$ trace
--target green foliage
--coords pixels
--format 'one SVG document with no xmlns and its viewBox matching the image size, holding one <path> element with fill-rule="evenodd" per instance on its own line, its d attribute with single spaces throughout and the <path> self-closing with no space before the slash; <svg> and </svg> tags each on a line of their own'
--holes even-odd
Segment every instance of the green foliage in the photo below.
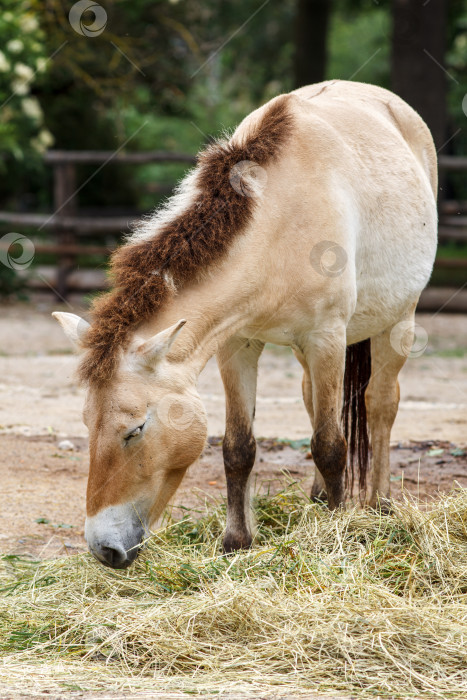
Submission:
<svg viewBox="0 0 467 700">
<path fill-rule="evenodd" d="M 4 0 L 0 17 L 0 103 L 0 147 L 3 155 L 8 154 L 17 159 L 24 159 L 44 152 L 53 142 L 53 137 L 45 126 L 43 110 L 33 91 L 47 68 L 47 53 L 44 33 L 40 28 L 38 19 L 30 2 L 13 0 Z"/>
<path fill-rule="evenodd" d="M 458 1 L 451 3 L 450 34 L 446 59 L 446 64 L 448 72 L 448 83 L 449 87 L 448 98 L 448 111 L 452 121 L 451 127 L 452 131 L 456 132 L 455 141 L 457 152 L 465 154 L 467 150 L 467 131 L 465 127 L 467 122 L 467 88 L 465 78 L 467 71 L 467 0 Z M 465 173 L 453 173 L 450 178 L 458 198 L 467 198 L 467 191 Z M 452 148 L 454 144 L 451 144 L 451 151 L 455 152 Z"/>
<path fill-rule="evenodd" d="M 365 11 L 338 7 L 332 17 L 332 23 L 329 40 L 329 54 L 327 74 L 328 79 L 342 79 L 373 83 L 389 88 L 390 18 L 388 10 L 371 3 L 371 7 Z"/>
<path fill-rule="evenodd" d="M 90 38 L 71 26 L 68 15 L 71 4 L 58 0 L 3 0 L 0 21 L 0 117 L 1 150 L 7 155 L 8 179 L 3 181 L 0 197 L 11 208 L 50 208 L 51 181 L 49 168 L 44 168 L 37 155 L 54 141 L 56 148 L 114 150 L 163 149 L 195 153 L 212 135 L 233 127 L 258 104 L 293 86 L 294 20 L 297 0 L 262 4 L 255 0 L 228 2 L 189 0 L 106 0 L 100 3 L 108 19 L 103 30 Z M 327 77 L 359 80 L 389 86 L 389 64 L 391 21 L 389 0 L 335 0 L 331 16 Z M 148 209 L 161 199 L 148 186 L 155 182 L 171 184 L 183 174 L 185 167 L 177 165 L 127 169 L 108 165 L 95 175 L 95 167 L 79 169 L 81 183 L 93 173 L 92 181 L 80 194 L 81 206 L 119 205 Z M 450 5 L 448 67 L 455 80 L 450 81 L 450 112 L 457 129 L 466 122 L 462 106 L 467 50 L 467 0 L 454 0 Z M 94 16 L 89 12 L 82 15 L 83 27 L 91 25 Z M 465 130 L 455 138 L 462 146 Z"/>
</svg>

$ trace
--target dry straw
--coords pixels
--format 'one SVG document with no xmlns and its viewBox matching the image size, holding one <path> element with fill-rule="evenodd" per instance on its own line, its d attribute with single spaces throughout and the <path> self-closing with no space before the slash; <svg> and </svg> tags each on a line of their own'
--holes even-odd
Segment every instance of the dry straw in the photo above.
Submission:
<svg viewBox="0 0 467 700">
<path fill-rule="evenodd" d="M 331 513 L 323 506 L 312 504 L 293 486 L 276 496 L 256 498 L 258 533 L 253 550 L 232 556 L 220 555 L 220 538 L 224 525 L 224 506 L 211 507 L 197 520 L 187 517 L 179 522 L 170 522 L 152 538 L 134 566 L 126 572 L 107 571 L 87 555 L 39 563 L 4 555 L 0 575 L 0 692 L 40 694 L 49 692 L 86 691 L 169 693 L 295 695 L 317 693 L 359 697 L 414 697 L 467 698 L 467 490 L 458 490 L 424 510 L 407 498 L 387 517 L 365 509 Z"/>
</svg>

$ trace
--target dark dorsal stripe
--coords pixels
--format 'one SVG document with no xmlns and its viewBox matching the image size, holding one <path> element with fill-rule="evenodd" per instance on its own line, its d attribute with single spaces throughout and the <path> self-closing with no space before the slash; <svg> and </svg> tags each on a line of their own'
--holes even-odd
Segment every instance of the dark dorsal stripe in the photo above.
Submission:
<svg viewBox="0 0 467 700">
<path fill-rule="evenodd" d="M 234 137 L 232 141 L 219 142 L 199 154 L 195 180 L 198 193 L 189 209 L 156 229 L 154 238 L 127 243 L 114 252 L 111 259 L 111 277 L 114 285 L 112 291 L 103 295 L 94 303 L 92 311 L 92 325 L 86 336 L 87 351 L 81 363 L 79 372 L 81 380 L 87 382 L 104 383 L 112 377 L 118 360 L 120 348 L 126 349 L 129 341 L 129 333 L 141 323 L 150 319 L 172 294 L 171 286 L 167 284 L 164 274 L 170 273 L 177 287 L 195 278 L 198 272 L 221 259 L 235 237 L 243 231 L 252 215 L 255 202 L 253 197 L 243 195 L 232 186 L 229 178 L 233 166 L 242 161 L 251 161 L 263 167 L 274 160 L 290 131 L 292 118 L 288 106 L 288 96 L 282 96 L 274 100 L 252 133 L 243 140 Z"/>
</svg>

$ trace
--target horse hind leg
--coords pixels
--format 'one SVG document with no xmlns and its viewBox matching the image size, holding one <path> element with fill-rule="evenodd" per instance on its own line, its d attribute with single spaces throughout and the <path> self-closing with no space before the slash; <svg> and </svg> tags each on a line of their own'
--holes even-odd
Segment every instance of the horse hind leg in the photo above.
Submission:
<svg viewBox="0 0 467 700">
<path fill-rule="evenodd" d="M 309 369 L 310 383 L 305 379 L 305 387 L 307 407 L 312 405 L 313 434 L 311 441 L 311 451 L 316 467 L 324 481 L 329 507 L 333 509 L 343 505 L 345 496 L 344 479 L 347 451 L 346 441 L 344 437 L 341 422 L 343 382 L 344 378 L 346 349 L 346 332 L 344 326 L 337 326 L 334 330 L 329 330 L 318 337 L 312 336 L 301 350 Z M 321 487 L 318 480 L 316 489 Z M 309 392 L 313 396 L 310 403 Z"/>
<path fill-rule="evenodd" d="M 384 511 L 390 510 L 390 433 L 397 414 L 400 396 L 398 376 L 410 352 L 413 339 L 414 311 L 395 326 L 376 336 L 371 338 L 371 376 L 365 395 L 365 399 L 372 451 L 371 458 L 372 483 L 369 504 L 372 508 L 378 506 Z"/>
<path fill-rule="evenodd" d="M 314 423 L 313 402 L 313 395 L 310 371 L 306 362 L 304 355 L 299 350 L 293 350 L 296 356 L 303 368 L 302 391 L 304 403 L 309 416 L 312 428 Z M 314 479 L 311 490 L 311 499 L 315 501 L 326 501 L 327 499 L 326 488 L 324 479 L 316 465 L 315 464 Z"/>
</svg>

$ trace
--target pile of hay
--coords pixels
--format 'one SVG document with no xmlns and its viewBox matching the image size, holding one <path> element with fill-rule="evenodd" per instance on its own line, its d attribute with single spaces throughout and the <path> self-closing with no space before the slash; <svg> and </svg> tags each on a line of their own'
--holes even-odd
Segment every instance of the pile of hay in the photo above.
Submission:
<svg viewBox="0 0 467 700">
<path fill-rule="evenodd" d="M 276 496 L 256 498 L 258 536 L 253 550 L 226 557 L 219 554 L 225 514 L 222 504 L 207 510 L 201 518 L 170 522 L 153 537 L 135 565 L 124 573 L 104 569 L 87 554 L 41 563 L 10 556 L 2 557 L 0 580 L 0 689 L 56 692 L 86 690 L 209 693 L 295 694 L 316 692 L 368 697 L 467 697 L 467 490 L 458 490 L 424 510 L 408 500 L 397 505 L 389 517 L 365 510 L 330 513 L 324 506 L 312 504 L 296 489 L 290 488 Z"/>
</svg>

